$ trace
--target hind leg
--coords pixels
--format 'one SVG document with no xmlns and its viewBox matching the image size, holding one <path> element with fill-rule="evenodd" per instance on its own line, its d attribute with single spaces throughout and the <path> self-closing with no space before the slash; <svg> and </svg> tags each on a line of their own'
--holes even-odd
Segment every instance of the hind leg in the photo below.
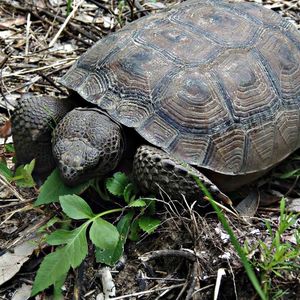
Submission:
<svg viewBox="0 0 300 300">
<path fill-rule="evenodd" d="M 203 199 L 203 193 L 195 181 L 194 176 L 198 177 L 204 185 L 216 200 L 221 200 L 225 202 L 230 202 L 229 198 L 219 190 L 217 186 L 212 183 L 208 178 L 195 168 L 171 156 L 162 150 L 149 146 L 144 145 L 139 147 L 134 158 L 133 169 L 134 177 L 142 191 L 158 194 L 161 188 L 173 199 L 179 199 L 181 194 L 185 196 L 187 200 L 192 201 Z"/>
</svg>

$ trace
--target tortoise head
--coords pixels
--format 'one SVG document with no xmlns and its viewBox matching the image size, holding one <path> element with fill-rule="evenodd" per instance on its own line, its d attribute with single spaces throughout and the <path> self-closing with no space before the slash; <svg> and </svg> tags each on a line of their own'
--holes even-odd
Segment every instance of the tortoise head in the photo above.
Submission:
<svg viewBox="0 0 300 300">
<path fill-rule="evenodd" d="M 118 164 L 122 156 L 124 148 L 124 143 L 120 126 L 114 122 L 108 117 L 96 109 L 76 108 L 67 114 L 58 124 L 53 132 L 52 142 L 53 154 L 63 180 L 68 185 L 75 185 L 94 177 L 104 175 L 113 170 Z"/>
</svg>

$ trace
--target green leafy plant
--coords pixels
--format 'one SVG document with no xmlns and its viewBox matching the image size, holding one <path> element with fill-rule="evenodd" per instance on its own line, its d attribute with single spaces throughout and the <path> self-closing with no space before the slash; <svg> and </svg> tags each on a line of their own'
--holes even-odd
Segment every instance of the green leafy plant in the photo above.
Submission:
<svg viewBox="0 0 300 300">
<path fill-rule="evenodd" d="M 254 247 L 259 249 L 260 257 L 257 259 L 253 259 L 252 263 L 256 268 L 260 270 L 262 287 L 265 294 L 273 299 L 279 299 L 282 295 L 282 291 L 278 290 L 272 286 L 272 280 L 276 277 L 284 278 L 287 271 L 297 270 L 299 273 L 300 267 L 300 228 L 296 229 L 294 236 L 296 241 L 296 245 L 286 241 L 282 241 L 283 236 L 297 221 L 299 214 L 286 212 L 285 207 L 285 199 L 282 197 L 280 204 L 280 211 L 279 224 L 277 229 L 274 233 L 268 220 L 265 224 L 272 242 L 269 243 L 261 241 Z M 248 246 L 244 249 L 249 254 L 251 250 Z"/>
<path fill-rule="evenodd" d="M 159 226 L 160 221 L 151 216 L 155 209 L 153 199 L 141 198 L 137 198 L 136 193 L 136 189 L 125 174 L 120 172 L 116 173 L 110 178 L 106 180 L 105 184 L 106 190 L 99 193 L 105 195 L 108 201 L 110 195 L 117 197 L 125 202 L 124 207 L 119 207 L 98 213 L 94 213 L 86 201 L 77 195 L 73 194 L 68 194 L 71 190 L 75 193 L 79 193 L 89 187 L 93 187 L 99 191 L 99 186 L 95 184 L 95 181 L 90 181 L 84 184 L 79 188 L 68 188 L 61 182 L 57 171 L 54 171 L 42 187 L 40 195 L 35 204 L 38 205 L 59 201 L 65 215 L 71 220 L 82 221 L 81 225 L 75 228 L 59 229 L 46 236 L 46 242 L 50 245 L 57 247 L 55 251 L 47 255 L 41 264 L 36 276 L 33 286 L 32 296 L 52 285 L 54 286 L 54 293 L 59 294 L 60 287 L 63 283 L 70 268 L 75 268 L 79 266 L 88 253 L 88 247 L 89 239 L 95 247 L 95 251 L 96 261 L 102 263 L 112 266 L 119 260 L 123 253 L 127 238 L 138 239 L 140 230 L 150 234 Z M 114 218 L 116 222 L 116 226 L 104 219 L 106 215 L 119 214 L 118 219 Z M 55 217 L 48 225 L 59 223 Z M 57 188 L 53 192 L 53 184 Z M 45 234 L 45 228 L 41 231 Z"/>
<path fill-rule="evenodd" d="M 20 187 L 31 187 L 35 186 L 35 183 L 32 174 L 35 164 L 35 160 L 33 160 L 28 164 L 24 165 L 20 165 L 16 170 L 14 174 L 8 167 L 6 161 L 2 160 L 0 162 L 0 173 L 5 177 L 8 182 L 13 182 Z"/>
<path fill-rule="evenodd" d="M 55 283 L 69 271 L 70 267 L 75 268 L 79 266 L 88 253 L 88 246 L 86 234 L 89 230 L 89 237 L 93 244 L 99 248 L 109 251 L 113 251 L 117 244 L 119 239 L 119 234 L 117 230 L 113 225 L 102 218 L 105 215 L 121 211 L 121 209 L 112 210 L 97 214 L 94 214 L 89 206 L 83 199 L 76 195 L 66 195 L 59 198 L 60 204 L 64 213 L 73 220 L 86 220 L 83 224 L 73 230 L 59 229 L 55 231 L 46 238 L 47 243 L 54 246 L 61 246 L 56 251 L 46 256 L 41 265 L 37 273 L 32 291 L 33 295 Z"/>
<path fill-rule="evenodd" d="M 72 0 L 67 0 L 67 15 L 69 15 L 72 9 Z"/>
</svg>

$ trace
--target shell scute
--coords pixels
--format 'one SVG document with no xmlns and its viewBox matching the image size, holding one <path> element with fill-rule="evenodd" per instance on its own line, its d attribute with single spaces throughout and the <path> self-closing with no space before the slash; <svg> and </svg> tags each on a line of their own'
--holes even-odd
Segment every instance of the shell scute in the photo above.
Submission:
<svg viewBox="0 0 300 300">
<path fill-rule="evenodd" d="M 243 165 L 244 160 L 245 142 L 245 133 L 243 129 L 235 129 L 229 130 L 221 134 L 217 133 L 211 136 L 209 141 L 209 145 L 204 158 L 204 164 L 211 166 L 211 169 L 218 169 L 218 173 L 223 173 L 225 174 L 230 172 L 233 175 L 241 173 L 241 168 Z"/>
<path fill-rule="evenodd" d="M 238 47 L 247 47 L 250 41 L 257 39 L 260 28 L 254 21 L 247 17 L 247 15 L 242 14 L 238 11 L 233 10 L 234 5 L 226 4 L 225 5 L 216 3 L 200 4 L 190 8 L 189 14 L 182 10 L 174 13 L 169 19 L 176 24 L 180 24 L 180 26 L 186 30 L 194 33 L 200 37 L 204 36 L 209 39 L 221 45 L 237 48 Z"/>
<path fill-rule="evenodd" d="M 196 66 L 200 64 L 206 64 L 216 58 L 223 50 L 223 46 L 217 44 L 203 36 L 199 36 L 192 32 L 185 30 L 179 24 L 175 26 L 170 21 L 163 26 L 149 30 L 144 29 L 138 32 L 134 37 L 134 41 L 143 47 L 155 49 L 154 50 L 171 63 L 175 65 L 179 65 L 186 66 L 184 65 Z"/>
<path fill-rule="evenodd" d="M 268 115 L 280 105 L 280 100 L 277 94 L 276 86 L 273 84 L 272 79 L 262 63 L 250 50 L 245 53 L 232 51 L 215 67 L 216 79 L 222 86 L 227 95 L 228 100 L 226 103 L 232 114 L 233 118 L 242 122 L 253 122 L 258 118 L 263 118 L 263 116 Z"/>
<path fill-rule="evenodd" d="M 169 87 L 164 94 L 159 96 L 160 101 L 155 106 L 157 114 L 164 116 L 164 119 L 168 119 L 183 135 L 187 132 L 193 132 L 195 135 L 200 134 L 207 134 L 214 130 L 219 124 L 224 124 L 229 122 L 230 115 L 226 107 L 221 94 L 218 91 L 213 81 L 209 77 L 202 73 L 197 67 L 189 70 L 185 70 L 181 72 L 170 82 Z"/>
<path fill-rule="evenodd" d="M 295 44 L 290 42 L 287 37 L 279 33 L 274 32 L 273 34 L 269 34 L 265 33 L 262 38 L 257 45 L 257 49 L 261 54 L 272 70 L 273 77 L 277 84 L 283 101 L 284 101 L 284 105 L 292 104 L 296 102 L 299 106 L 300 88 L 300 52 Z"/>
</svg>

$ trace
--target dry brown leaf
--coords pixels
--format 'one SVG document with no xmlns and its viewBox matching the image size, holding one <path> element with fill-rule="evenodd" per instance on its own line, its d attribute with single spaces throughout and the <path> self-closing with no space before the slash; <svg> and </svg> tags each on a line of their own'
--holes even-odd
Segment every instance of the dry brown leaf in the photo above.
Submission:
<svg viewBox="0 0 300 300">
<path fill-rule="evenodd" d="M 15 34 L 15 31 L 11 30 L 3 30 L 5 31 L 0 31 L 0 39 L 3 39 L 4 40 L 11 37 Z"/>
<path fill-rule="evenodd" d="M 7 252 L 3 255 L 0 258 L 0 285 L 1 285 L 10 279 L 16 274 L 17 274 L 20 269 L 24 263 L 28 260 L 30 256 L 37 247 L 33 240 L 29 240 L 14 248 L 12 252 Z"/>
<path fill-rule="evenodd" d="M 11 122 L 10 120 L 6 120 L 3 126 L 0 127 L 0 137 L 5 139 L 9 137 L 11 134 Z"/>
<path fill-rule="evenodd" d="M 288 202 L 287 206 L 287 210 L 289 211 L 298 212 L 299 214 L 300 210 L 300 199 L 298 198 L 294 199 L 292 199 Z"/>
<path fill-rule="evenodd" d="M 241 201 L 235 208 L 239 213 L 241 216 L 246 217 L 252 217 L 256 214 L 260 201 L 260 194 L 257 192 L 255 191 L 251 191 L 248 196 Z"/>
<path fill-rule="evenodd" d="M 24 283 L 23 282 L 22 286 L 17 289 L 13 295 L 11 299 L 12 300 L 26 300 L 30 298 L 32 286 Z"/>
<path fill-rule="evenodd" d="M 279 203 L 282 197 L 283 196 L 274 194 L 270 194 L 263 192 L 261 192 L 260 195 L 260 207 L 268 207 Z"/>
<path fill-rule="evenodd" d="M 295 245 L 297 245 L 297 242 L 295 234 L 290 234 L 292 235 L 282 236 L 281 239 L 285 242 L 289 242 Z"/>
<path fill-rule="evenodd" d="M 24 16 L 19 16 L 17 17 L 12 19 L 8 19 L 0 23 L 0 29 L 8 29 L 12 27 L 13 26 L 17 26 L 24 25 L 26 22 L 26 20 Z"/>
<path fill-rule="evenodd" d="M 65 3 L 65 1 L 63 0 L 49 0 L 49 1 L 51 5 L 51 6 L 55 7 L 64 5 Z"/>
</svg>

